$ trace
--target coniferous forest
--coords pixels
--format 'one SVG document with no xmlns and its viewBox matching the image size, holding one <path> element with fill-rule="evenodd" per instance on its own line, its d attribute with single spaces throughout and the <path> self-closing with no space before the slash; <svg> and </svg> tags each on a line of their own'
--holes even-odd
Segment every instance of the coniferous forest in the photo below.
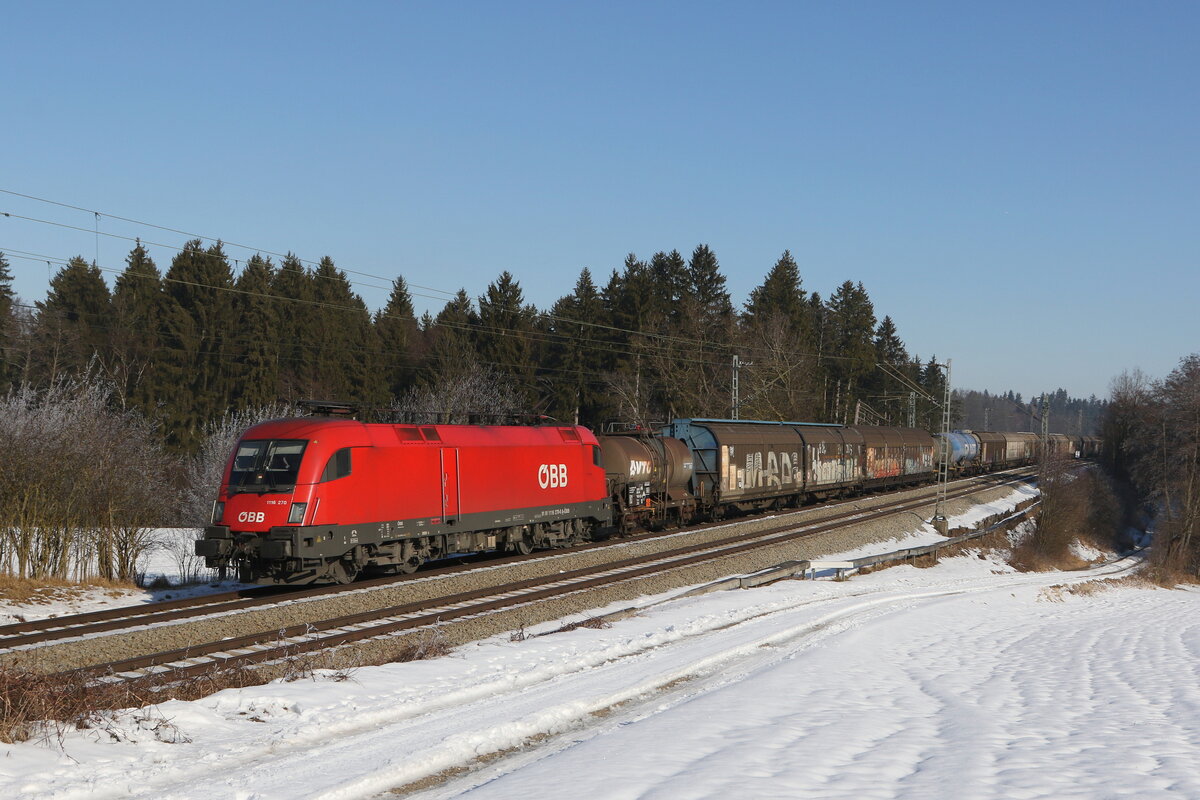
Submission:
<svg viewBox="0 0 1200 800">
<path fill-rule="evenodd" d="M 0 379 L 3 387 L 42 386 L 87 372 L 107 380 L 120 407 L 137 410 L 159 426 L 169 448 L 183 453 L 197 449 L 207 426 L 232 411 L 309 399 L 341 401 L 449 420 L 474 415 L 527 413 L 598 427 L 610 422 L 652 423 L 680 416 L 731 417 L 734 355 L 738 356 L 738 417 L 751 419 L 910 424 L 937 430 L 944 376 L 936 357 L 909 353 L 892 318 L 875 307 L 862 283 L 846 280 L 827 299 L 805 290 L 797 262 L 786 250 L 739 308 L 731 298 L 715 252 L 701 244 L 686 258 L 675 249 L 643 260 L 632 254 L 602 281 L 583 268 L 570 292 L 542 311 L 527 303 L 517 277 L 505 270 L 477 296 L 463 288 L 436 313 L 417 318 L 406 280 L 397 276 L 386 305 L 373 313 L 355 292 L 347 275 L 328 257 L 309 264 L 290 254 L 277 262 L 257 254 L 236 269 L 221 245 L 193 240 L 162 269 L 138 243 L 110 289 L 98 267 L 77 256 L 53 275 L 45 300 L 20 305 L 11 290 L 11 267 L 0 255 Z M 956 426 L 1014 431 L 1036 427 L 1036 406 L 1018 395 L 957 392 L 954 408 Z M 1072 433 L 1094 431 L 1102 402 L 1073 400 L 1061 389 L 1051 395 L 1051 430 Z"/>
</svg>

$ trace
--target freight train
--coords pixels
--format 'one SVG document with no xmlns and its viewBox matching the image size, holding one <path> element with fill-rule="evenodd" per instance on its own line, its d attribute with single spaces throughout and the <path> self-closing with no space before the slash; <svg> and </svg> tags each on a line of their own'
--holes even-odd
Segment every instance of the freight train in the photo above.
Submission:
<svg viewBox="0 0 1200 800">
<path fill-rule="evenodd" d="M 634 430 L 597 435 L 581 426 L 421 425 L 366 423 L 346 418 L 308 417 L 266 422 L 246 430 L 228 461 L 211 522 L 194 548 L 210 568 L 235 571 L 241 580 L 266 584 L 349 583 L 364 573 L 391 574 L 412 572 L 424 562 L 458 554 L 552 548 L 745 511 L 789 508 L 822 498 L 929 481 L 936 475 L 937 442 L 927 431 L 910 428 L 680 418 L 656 431 Z M 972 434 L 950 439 L 952 463 L 958 471 L 995 469 L 1033 461 L 1035 449 L 1025 434 Z"/>
<path fill-rule="evenodd" d="M 1027 432 L 986 432 L 967 430 L 952 431 L 944 437 L 938 433 L 940 452 L 946 449 L 951 472 L 974 473 L 1023 464 L 1031 463 L 1040 456 L 1040 435 Z M 1047 445 L 1049 453 L 1053 458 L 1094 458 L 1100 455 L 1101 439 L 1095 436 L 1069 436 L 1062 434 L 1049 434 Z"/>
</svg>

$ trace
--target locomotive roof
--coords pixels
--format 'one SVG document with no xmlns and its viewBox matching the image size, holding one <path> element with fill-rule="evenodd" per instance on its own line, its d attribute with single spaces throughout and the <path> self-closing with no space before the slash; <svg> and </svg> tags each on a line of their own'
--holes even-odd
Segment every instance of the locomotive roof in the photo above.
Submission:
<svg viewBox="0 0 1200 800">
<path fill-rule="evenodd" d="M 364 438 L 364 444 L 385 431 L 395 431 L 400 440 L 441 442 L 441 433 L 461 442 L 466 434 L 476 432 L 490 439 L 496 436 L 511 436 L 519 432 L 542 438 L 549 432 L 560 432 L 564 441 L 595 443 L 594 439 L 587 427 L 568 425 L 551 425 L 535 426 L 513 425 L 425 424 L 366 423 L 344 417 L 327 417 L 308 416 L 271 420 L 253 426 L 242 433 L 242 438 L 260 439 L 311 438 L 337 430 L 353 437 L 356 433 Z"/>
</svg>

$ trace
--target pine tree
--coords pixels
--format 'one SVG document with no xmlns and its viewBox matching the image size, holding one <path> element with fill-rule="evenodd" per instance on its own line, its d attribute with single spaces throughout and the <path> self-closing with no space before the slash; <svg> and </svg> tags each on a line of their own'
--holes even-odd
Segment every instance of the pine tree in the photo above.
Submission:
<svg viewBox="0 0 1200 800">
<path fill-rule="evenodd" d="M 753 324 L 757 321 L 777 315 L 781 316 L 795 326 L 798 331 L 803 331 L 808 315 L 806 303 L 806 293 L 801 287 L 801 279 L 798 267 L 790 252 L 786 249 L 767 275 L 761 285 L 752 290 L 748 301 L 745 306 L 746 310 L 745 318 L 748 323 Z"/>
<path fill-rule="evenodd" d="M 426 342 L 426 355 L 418 374 L 418 383 L 424 386 L 435 386 L 440 382 L 448 382 L 478 368 L 479 362 L 472 339 L 473 334 L 479 323 L 479 318 L 465 289 L 460 289 L 429 324 L 422 326 Z"/>
<path fill-rule="evenodd" d="M 940 406 L 943 402 L 945 390 L 945 375 L 942 365 L 938 363 L 936 356 L 931 356 L 922 368 L 919 383 L 928 395 L 934 399 L 918 405 L 918 426 L 924 426 L 928 431 L 936 432 L 941 430 L 941 416 L 942 412 Z"/>
<path fill-rule="evenodd" d="M 229 410 L 231 392 L 240 379 L 233 371 L 229 341 L 234 322 L 232 293 L 233 285 L 232 269 L 219 242 L 205 249 L 201 240 L 192 240 L 175 257 L 164 279 L 168 295 L 166 319 L 171 367 L 167 377 L 177 389 L 172 398 L 174 412 L 171 426 L 172 444 L 189 449 L 199 440 L 205 424 Z"/>
<path fill-rule="evenodd" d="M 828 334 L 825 351 L 829 373 L 835 382 L 832 415 L 836 421 L 847 421 L 854 400 L 861 398 L 860 383 L 875 369 L 875 352 L 873 338 L 876 323 L 873 306 L 861 282 L 856 284 L 848 280 L 841 285 L 828 302 Z"/>
<path fill-rule="evenodd" d="M 551 415 L 558 419 L 596 426 L 606 421 L 615 411 L 599 385 L 600 378 L 608 369 L 608 345 L 598 337 L 602 329 L 594 326 L 605 324 L 603 301 L 588 269 L 581 271 L 573 292 L 557 301 L 546 319 L 546 330 L 551 342 L 547 347 L 546 360 L 549 371 L 545 376 L 554 393 Z"/>
<path fill-rule="evenodd" d="M 648 280 L 647 304 L 648 320 L 657 332 L 664 333 L 676 327 L 685 311 L 684 303 L 690 289 L 691 279 L 686 262 L 678 250 L 673 250 L 669 253 L 659 251 L 651 259 L 646 276 Z"/>
<path fill-rule="evenodd" d="M 812 418 L 820 409 L 816 401 L 815 349 L 810 339 L 810 313 L 796 263 L 789 252 L 785 251 L 759 287 L 752 290 L 742 321 L 741 350 L 753 358 L 753 368 L 742 373 L 740 379 L 742 402 L 740 416 L 782 420 L 803 420 Z"/>
<path fill-rule="evenodd" d="M 6 393 L 10 384 L 16 376 L 18 359 L 16 354 L 17 322 L 15 312 L 16 296 L 12 286 L 13 279 L 8 262 L 3 252 L 0 252 L 0 394 Z"/>
<path fill-rule="evenodd" d="M 249 260 L 236 281 L 233 308 L 237 338 L 232 347 L 240 373 L 240 379 L 232 394 L 233 405 L 240 409 L 264 407 L 278 400 L 280 338 L 284 335 L 279 320 L 277 303 L 271 292 L 276 270 L 271 260 L 256 253 Z"/>
<path fill-rule="evenodd" d="M 79 256 L 71 259 L 51 280 L 46 300 L 37 304 L 37 318 L 35 334 L 36 364 L 44 380 L 52 381 L 61 375 L 82 372 L 94 358 L 106 354 L 110 340 L 111 296 L 99 269 Z"/>
<path fill-rule="evenodd" d="M 725 277 L 721 274 L 716 256 L 707 245 L 701 244 L 695 248 L 687 268 L 690 297 L 699 316 L 700 331 L 706 339 L 714 342 L 727 341 L 734 316 L 730 296 L 727 290 Z"/>
<path fill-rule="evenodd" d="M 275 297 L 276 314 L 282 326 L 286 320 L 286 329 L 279 331 L 279 394 L 284 401 L 291 402 L 301 399 L 312 399 L 318 394 L 315 368 L 316 342 L 314 285 L 312 278 L 299 258 L 288 252 L 272 278 L 272 293 Z"/>
<path fill-rule="evenodd" d="M 312 344 L 315 350 L 316 390 L 321 397 L 370 403 L 378 399 L 379 384 L 371 346 L 373 338 L 369 313 L 360 297 L 354 293 L 345 273 L 338 269 L 331 258 L 327 256 L 321 259 L 313 273 L 313 298 L 316 304 L 313 310 L 315 339 Z"/>
<path fill-rule="evenodd" d="M 876 329 L 874 342 L 875 356 L 878 362 L 885 363 L 897 368 L 904 364 L 908 359 L 906 348 L 898 336 L 895 325 L 890 316 L 885 316 Z"/>
<path fill-rule="evenodd" d="M 148 415 L 155 415 L 159 402 L 173 394 L 173 387 L 162 383 L 164 370 L 158 368 L 165 359 L 167 340 L 164 329 L 167 299 L 161 274 L 153 260 L 139 241 L 126 259 L 126 267 L 116 280 L 112 300 L 115 327 L 121 334 L 112 341 L 109 371 L 121 397 Z"/>
<path fill-rule="evenodd" d="M 894 424 L 907 424 L 907 398 L 910 390 L 899 385 L 897 380 L 880 370 L 873 370 L 863 379 L 864 387 L 872 397 L 871 403 L 877 410 L 888 415 Z M 885 316 L 876 328 L 874 340 L 875 361 L 879 364 L 885 364 L 898 371 L 903 371 L 909 360 L 905 346 L 898 336 L 895 325 L 890 316 Z"/>
<path fill-rule="evenodd" d="M 660 405 L 669 417 L 683 413 L 705 416 L 723 416 L 729 413 L 730 362 L 735 320 L 734 309 L 716 256 L 707 245 L 701 244 L 695 248 L 688 263 L 688 285 L 676 338 L 686 340 L 686 349 L 676 352 L 682 345 L 677 341 L 672 348 L 661 350 L 658 370 L 663 382 Z"/>
<path fill-rule="evenodd" d="M 657 379 L 651 362 L 652 342 L 656 343 L 650 297 L 654 280 L 647 265 L 630 252 L 625 259 L 622 271 L 614 269 L 600 296 L 605 314 L 613 330 L 601 337 L 609 343 L 612 354 L 607 361 L 609 367 L 605 372 L 606 391 L 614 400 L 619 421 L 648 423 L 651 415 L 651 400 L 655 392 L 653 386 Z"/>
<path fill-rule="evenodd" d="M 536 310 L 524 304 L 523 294 L 518 282 L 508 271 L 504 271 L 487 289 L 485 294 L 479 298 L 479 318 L 476 337 L 476 349 L 482 361 L 512 378 L 518 391 L 525 392 L 532 388 L 534 367 L 532 338 Z"/>
<path fill-rule="evenodd" d="M 382 375 L 388 391 L 393 398 L 401 396 L 413 383 L 415 376 L 415 351 L 417 347 L 419 333 L 410 293 L 404 279 L 401 275 L 394 282 L 387 304 L 375 317 L 374 326 L 383 364 Z"/>
</svg>

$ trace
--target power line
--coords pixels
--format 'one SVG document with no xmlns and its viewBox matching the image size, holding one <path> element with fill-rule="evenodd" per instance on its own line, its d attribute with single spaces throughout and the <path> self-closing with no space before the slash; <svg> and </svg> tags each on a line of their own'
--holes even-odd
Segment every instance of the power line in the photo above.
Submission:
<svg viewBox="0 0 1200 800">
<path fill-rule="evenodd" d="M 103 217 L 189 237 L 191 239 L 223 244 L 228 246 L 282 258 L 294 258 L 302 264 L 317 266 L 320 262 L 302 258 L 291 253 L 285 254 L 263 248 L 233 242 L 216 237 L 195 233 L 93 209 L 81 207 L 58 201 L 0 188 L 1 193 L 91 214 L 98 220 Z M 419 288 L 438 293 L 445 296 L 452 297 L 454 293 L 432 287 L 410 284 Z M 348 273 L 379 280 L 389 279 L 373 274 L 344 269 Z M 74 226 L 38 220 L 33 220 L 69 228 Z M 155 246 L 173 247 L 175 246 L 155 243 Z M 131 237 L 115 237 L 129 240 Z M 388 288 L 370 285 L 374 288 Z M 117 236 L 106 233 L 102 235 Z"/>
<path fill-rule="evenodd" d="M 0 188 L 1 193 L 92 215 L 96 223 L 95 230 L 6 212 L 0 212 L 6 217 L 94 234 L 97 238 L 101 235 L 127 241 L 144 242 L 140 238 L 99 231 L 98 220 L 103 217 L 227 246 L 286 259 L 293 259 L 302 264 L 318 266 L 321 262 L 301 258 L 292 253 L 284 254 L 267 249 L 228 241 L 219 238 L 162 225 L 11 190 Z M 633 330 L 605 324 L 561 317 L 547 312 L 539 312 L 545 319 L 555 319 L 572 324 L 667 342 L 675 342 L 691 348 L 701 344 L 695 341 L 665 334 Z M 407 286 L 437 293 L 438 297 L 410 291 L 409 295 L 434 300 L 454 299 L 458 293 L 405 281 Z M 700 346 L 710 346 L 720 350 L 730 351 L 736 347 L 741 350 L 762 353 L 767 352 L 765 348 L 743 345 L 739 347 L 734 342 L 705 342 Z M 806 355 L 821 359 L 848 361 L 856 361 L 854 357 L 795 351 L 794 355 Z M 375 274 L 338 267 L 339 271 L 385 282 L 390 279 Z M 394 280 L 387 287 L 361 281 L 353 282 L 347 279 L 347 283 L 378 289 L 394 288 Z M 150 246 L 175 249 L 175 245 L 146 241 Z M 717 362 L 707 362 L 717 368 Z"/>
<path fill-rule="evenodd" d="M 646 355 L 671 358 L 672 362 L 714 367 L 723 366 L 721 362 L 689 357 L 668 349 L 660 345 L 648 346 L 645 353 L 620 348 L 618 344 L 582 337 L 566 332 L 529 330 L 523 331 L 498 327 L 488 327 L 445 321 L 435 321 L 431 324 L 438 327 L 467 332 L 485 332 L 537 342 L 553 343 L 582 342 L 594 351 L 614 355 L 635 357 L 639 355 Z M 335 310 L 357 313 L 360 309 L 345 305 L 245 290 L 234 287 L 217 286 L 163 276 L 158 279 L 163 282 L 232 293 L 245 296 L 258 297 L 272 301 L 292 302 Z M 14 257 L 30 260 L 68 264 L 70 260 L 34 253 Z M 691 346 L 696 343 L 675 337 L 658 337 L 650 335 L 645 337 L 652 340 L 661 338 Z M 124 270 L 94 265 L 97 270 L 116 274 L 124 274 Z M 394 315 L 385 314 L 381 311 L 379 315 L 384 318 L 405 319 Z M 569 324 L 588 325 L 589 323 L 565 320 Z M 6 250 L 0 248 L 1 252 L 24 253 L 28 251 Z M 625 331 L 639 337 L 644 336 L 637 332 Z M 150 276 L 133 273 L 141 278 Z M 624 329 L 612 328 L 619 331 Z"/>
<path fill-rule="evenodd" d="M 92 214 L 97 219 L 105 217 L 161 230 L 259 253 L 264 253 L 281 258 L 294 258 L 302 264 L 315 265 L 321 263 L 297 257 L 293 254 L 283 254 L 266 249 L 231 242 L 217 238 L 160 225 L 36 196 L 0 188 L 0 193 Z M 663 334 L 657 334 L 631 330 L 603 324 L 557 317 L 546 312 L 540 312 L 549 318 L 561 319 L 570 323 L 630 334 L 693 345 L 691 341 Z M 411 295 L 436 300 L 453 299 L 458 293 L 405 281 L 408 286 L 439 293 L 439 298 L 410 291 Z M 76 226 L 1 212 L 13 218 L 87 232 L 93 232 Z M 377 280 L 390 280 L 381 276 L 339 267 L 344 272 Z M 131 241 L 141 241 L 137 238 L 102 232 L 104 236 Z M 712 343 L 716 347 L 728 350 L 732 348 L 732 344 Z M 176 246 L 153 242 L 145 242 L 157 247 L 172 248 Z M 380 289 L 391 288 L 363 282 L 357 284 Z"/>
</svg>

